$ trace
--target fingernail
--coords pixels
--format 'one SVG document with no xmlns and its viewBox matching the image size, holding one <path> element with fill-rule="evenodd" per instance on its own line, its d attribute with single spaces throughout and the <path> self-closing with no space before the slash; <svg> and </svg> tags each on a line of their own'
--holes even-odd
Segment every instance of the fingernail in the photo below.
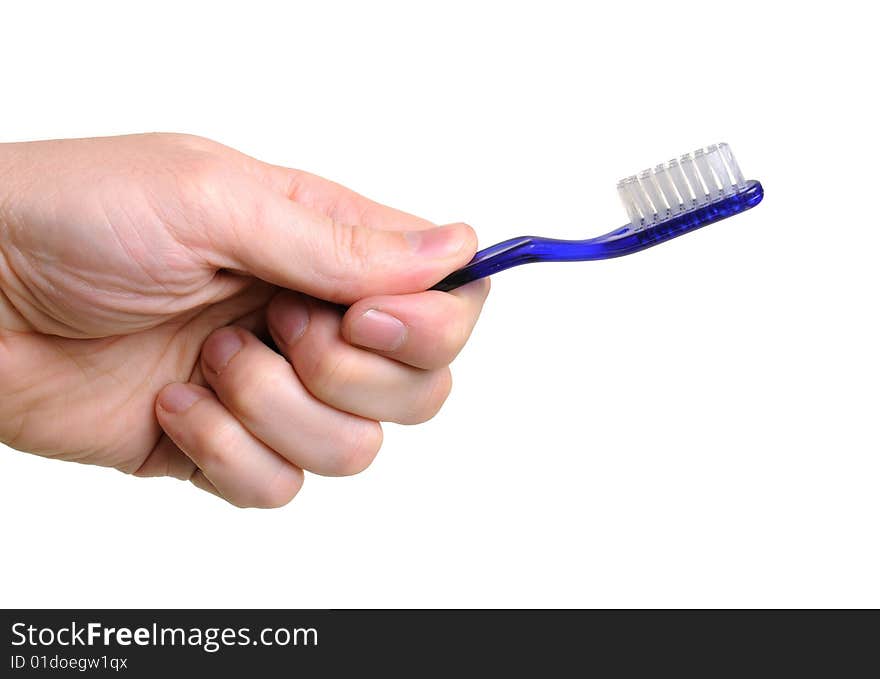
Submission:
<svg viewBox="0 0 880 679">
<path fill-rule="evenodd" d="M 213 372 L 218 374 L 227 366 L 230 361 L 242 348 L 242 341 L 237 331 L 233 328 L 223 328 L 212 334 L 203 346 L 202 355 L 206 366 Z"/>
<path fill-rule="evenodd" d="M 303 335 L 310 320 L 308 309 L 305 303 L 297 296 L 291 294 L 277 309 L 272 320 L 274 329 L 280 339 L 287 344 L 292 344 Z"/>
<path fill-rule="evenodd" d="M 406 339 L 407 333 L 407 328 L 400 320 L 389 314 L 374 309 L 370 309 L 353 321 L 350 330 L 350 337 L 353 344 L 376 350 L 389 352 L 398 349 Z"/>
<path fill-rule="evenodd" d="M 187 385 L 182 383 L 177 383 L 169 386 L 162 391 L 158 401 L 160 407 L 164 410 L 168 412 L 177 414 L 185 411 L 195 403 L 201 396 L 198 392 Z"/>
<path fill-rule="evenodd" d="M 457 254 L 466 244 L 466 234 L 460 225 L 453 224 L 423 231 L 407 232 L 407 237 L 418 254 L 430 258 L 445 258 Z"/>
</svg>

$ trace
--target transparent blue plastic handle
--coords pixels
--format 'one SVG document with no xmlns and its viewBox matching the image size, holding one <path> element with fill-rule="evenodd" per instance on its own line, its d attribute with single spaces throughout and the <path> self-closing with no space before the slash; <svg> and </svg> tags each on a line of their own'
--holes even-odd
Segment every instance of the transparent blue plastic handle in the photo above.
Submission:
<svg viewBox="0 0 880 679">
<path fill-rule="evenodd" d="M 496 244 L 478 252 L 469 264 L 451 274 L 434 286 L 434 290 L 448 291 L 473 281 L 518 265 L 534 262 L 599 260 L 631 254 L 742 212 L 758 204 L 763 199 L 763 188 L 758 181 L 751 180 L 738 192 L 714 202 L 645 228 L 635 229 L 630 224 L 597 238 L 582 240 L 563 240 L 529 236 L 518 237 Z"/>
</svg>

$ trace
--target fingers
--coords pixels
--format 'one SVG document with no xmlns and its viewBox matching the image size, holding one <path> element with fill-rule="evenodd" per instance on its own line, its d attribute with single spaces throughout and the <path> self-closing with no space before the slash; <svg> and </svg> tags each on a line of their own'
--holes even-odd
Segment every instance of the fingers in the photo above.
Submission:
<svg viewBox="0 0 880 679">
<path fill-rule="evenodd" d="M 243 327 L 226 327 L 214 332 L 205 343 L 196 374 L 214 389 L 214 393 L 195 384 L 170 386 L 161 392 L 156 413 L 169 438 L 137 473 L 141 475 L 166 474 L 190 479 L 196 486 L 241 506 L 278 506 L 290 500 L 302 484 L 302 467 L 321 474 L 339 475 L 359 472 L 371 462 L 382 441 L 377 419 L 414 424 L 432 418 L 447 397 L 452 382 L 446 365 L 455 357 L 470 334 L 488 292 L 488 281 L 480 281 L 447 294 L 433 291 L 408 295 L 365 298 L 344 314 L 337 307 L 285 290 L 272 299 L 265 317 L 252 313 L 240 319 L 241 324 L 257 333 L 269 332 L 285 357 L 279 356 Z"/>
<path fill-rule="evenodd" d="M 206 341 L 203 347 L 201 360 L 203 376 L 233 417 L 257 439 L 294 465 L 322 475 L 345 475 L 358 473 L 368 466 L 378 452 L 383 437 L 378 423 L 337 409 L 315 398 L 303 385 L 287 361 L 245 330 L 233 326 L 216 330 Z"/>
<path fill-rule="evenodd" d="M 468 262 L 476 250 L 476 240 L 473 230 L 465 224 L 455 224 L 424 230 L 397 231 L 374 228 L 355 222 L 346 222 L 331 218 L 285 197 L 267 193 L 260 202 L 259 215 L 241 227 L 219 229 L 212 241 L 212 263 L 216 266 L 246 271 L 268 282 L 331 301 L 348 304 L 369 295 L 409 293 L 427 289 L 452 271 Z"/>
<path fill-rule="evenodd" d="M 290 292 L 281 292 L 270 303 L 267 313 L 269 328 L 278 348 L 289 360 L 299 378 L 312 395 L 338 409 L 372 419 L 408 424 L 423 422 L 436 414 L 448 395 L 451 387 L 451 375 L 446 367 L 428 372 L 350 345 L 340 335 L 341 312 L 328 304 Z"/>
<path fill-rule="evenodd" d="M 489 279 L 482 279 L 450 292 L 430 291 L 407 295 L 371 297 L 357 302 L 345 314 L 342 325 L 342 335 L 350 343 L 419 368 L 434 369 L 446 366 L 453 361 L 468 339 L 478 318 L 489 291 Z"/>
<path fill-rule="evenodd" d="M 156 414 L 160 424 L 171 439 L 198 467 L 191 479 L 198 487 L 218 494 L 233 504 L 244 507 L 276 507 L 284 505 L 295 496 L 303 482 L 303 471 L 277 454 L 258 440 L 224 407 L 209 389 L 191 384 L 176 383 L 167 386 L 161 391 L 157 400 Z"/>
</svg>

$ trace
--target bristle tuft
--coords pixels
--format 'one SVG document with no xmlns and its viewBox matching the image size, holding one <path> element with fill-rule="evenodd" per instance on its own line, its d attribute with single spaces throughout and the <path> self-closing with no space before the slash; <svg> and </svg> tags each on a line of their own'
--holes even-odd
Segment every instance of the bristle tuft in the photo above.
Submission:
<svg viewBox="0 0 880 679">
<path fill-rule="evenodd" d="M 620 181 L 617 187 L 633 228 L 639 229 L 654 225 L 679 214 L 722 199 L 745 188 L 745 179 L 728 145 L 723 142 L 703 148 L 643 171 Z"/>
</svg>

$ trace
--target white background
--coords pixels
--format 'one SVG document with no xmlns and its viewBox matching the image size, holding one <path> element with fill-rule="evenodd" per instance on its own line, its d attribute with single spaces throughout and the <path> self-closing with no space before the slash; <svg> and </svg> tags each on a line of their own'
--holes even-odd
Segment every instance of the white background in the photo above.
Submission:
<svg viewBox="0 0 880 679">
<path fill-rule="evenodd" d="M 668 2 L 536 3 L 260 3 L 12 3 L 0 12 L 0 141 L 160 130 L 200 133 L 272 162 L 308 169 L 436 222 L 468 221 L 486 244 L 525 233 L 564 237 L 597 235 L 626 222 L 614 189 L 618 178 L 705 144 L 728 140 L 747 176 L 763 181 L 767 199 L 753 211 L 632 257 L 598 263 L 533 265 L 499 274 L 474 338 L 454 367 L 456 387 L 442 414 L 422 427 L 387 426 L 385 449 L 369 471 L 349 479 L 308 478 L 299 498 L 281 511 L 237 510 L 176 480 L 138 480 L 111 470 L 50 461 L 4 449 L 0 453 L 0 606 L 191 607 L 530 606 L 880 606 L 880 446 L 878 442 L 878 135 L 876 22 L 869 3 Z"/>
</svg>

